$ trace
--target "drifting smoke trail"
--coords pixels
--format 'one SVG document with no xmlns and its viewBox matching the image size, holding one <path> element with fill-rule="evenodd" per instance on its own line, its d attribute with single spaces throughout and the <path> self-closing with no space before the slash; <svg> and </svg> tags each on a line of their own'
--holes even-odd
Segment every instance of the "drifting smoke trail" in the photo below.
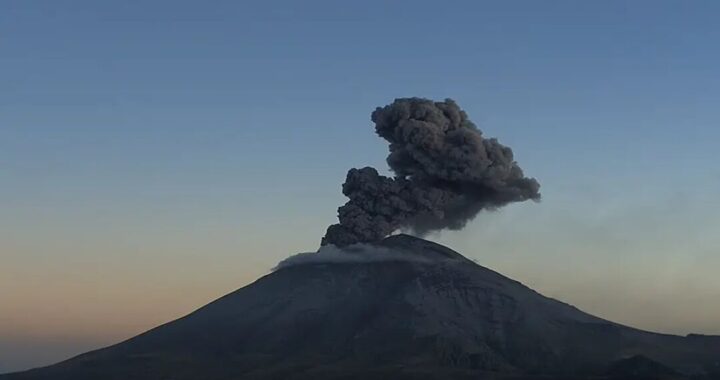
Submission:
<svg viewBox="0 0 720 380">
<path fill-rule="evenodd" d="M 332 264 L 355 263 L 392 262 L 409 262 L 426 263 L 449 262 L 454 259 L 436 257 L 430 258 L 419 256 L 421 255 L 408 254 L 400 250 L 381 247 L 363 243 L 341 248 L 330 245 L 322 246 L 317 252 L 304 252 L 288 257 L 277 264 L 273 271 L 293 266 L 309 264 Z"/>
<path fill-rule="evenodd" d="M 527 178 L 514 160 L 512 150 L 493 139 L 486 139 L 455 102 L 449 99 L 439 102 L 418 98 L 402 98 L 385 107 L 378 107 L 372 114 L 376 133 L 390 143 L 387 161 L 394 174 L 394 178 L 382 176 L 373 168 L 351 169 L 341 189 L 350 200 L 338 209 L 339 224 L 329 226 L 321 244 L 343 246 L 356 243 L 377 241 L 399 229 L 409 229 L 420 235 L 439 229 L 460 229 L 482 210 L 499 208 L 509 203 L 540 199 L 539 184 L 534 178 Z"/>
</svg>

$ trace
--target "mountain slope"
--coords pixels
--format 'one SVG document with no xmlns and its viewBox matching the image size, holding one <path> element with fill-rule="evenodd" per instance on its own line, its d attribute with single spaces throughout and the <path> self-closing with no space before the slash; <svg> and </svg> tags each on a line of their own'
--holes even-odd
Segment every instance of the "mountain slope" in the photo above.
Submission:
<svg viewBox="0 0 720 380">
<path fill-rule="evenodd" d="M 682 374 L 707 374 L 719 370 L 720 338 L 696 336 L 683 337 L 650 333 L 609 322 L 582 312 L 570 305 L 542 296 L 522 284 L 476 264 L 446 247 L 405 235 L 395 235 L 369 248 L 391 253 L 386 260 L 349 255 L 358 259 L 326 263 L 309 261 L 283 266 L 252 284 L 219 299 L 185 317 L 149 331 L 118 345 L 85 354 L 56 365 L 7 376 L 0 376 L 1 380 L 36 379 L 177 379 L 251 379 L 394 378 L 460 379 L 494 375 L 523 378 L 544 373 L 572 378 L 606 373 L 624 359 L 641 355 Z"/>
</svg>

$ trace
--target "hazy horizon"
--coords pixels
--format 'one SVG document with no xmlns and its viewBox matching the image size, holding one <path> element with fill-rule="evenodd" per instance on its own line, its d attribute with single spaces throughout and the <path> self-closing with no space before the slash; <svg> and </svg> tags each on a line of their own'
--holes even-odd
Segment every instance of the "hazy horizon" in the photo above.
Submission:
<svg viewBox="0 0 720 380">
<path fill-rule="evenodd" d="M 540 180 L 543 202 L 514 204 L 494 213 L 482 213 L 462 231 L 447 231 L 427 237 L 538 291 L 615 322 L 657 332 L 720 334 L 720 280 L 712 269 L 720 267 L 720 168 L 719 138 L 720 54 L 713 47 L 720 30 L 715 20 L 720 4 L 702 0 L 687 6 L 675 1 L 538 2 L 452 2 L 439 8 L 434 2 L 338 4 L 327 2 L 262 4 L 219 1 L 210 6 L 192 1 L 128 3 L 6 1 L 0 5 L 0 203 L 0 373 L 44 365 L 130 337 L 185 314 L 260 277 L 289 255 L 316 250 L 327 226 L 336 221 L 336 208 L 345 201 L 339 189 L 348 168 L 370 165 L 386 169 L 387 144 L 373 133 L 370 111 L 399 97 L 454 98 L 485 134 L 511 146 L 526 175 Z"/>
</svg>

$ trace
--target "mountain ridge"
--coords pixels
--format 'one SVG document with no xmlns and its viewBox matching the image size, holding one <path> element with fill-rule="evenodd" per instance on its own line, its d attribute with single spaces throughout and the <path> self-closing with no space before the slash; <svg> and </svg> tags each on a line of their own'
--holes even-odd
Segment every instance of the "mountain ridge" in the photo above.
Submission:
<svg viewBox="0 0 720 380">
<path fill-rule="evenodd" d="M 492 376 L 503 378 L 532 378 L 540 376 L 575 378 L 618 378 L 619 374 L 606 375 L 621 360 L 640 355 L 657 365 L 644 365 L 648 368 L 671 368 L 679 378 L 713 378 L 720 369 L 720 337 L 681 336 L 648 332 L 598 318 L 565 303 L 546 297 L 517 281 L 479 265 L 447 247 L 406 235 L 395 235 L 366 247 L 347 248 L 347 252 L 380 248 L 397 253 L 388 261 L 298 262 L 275 271 L 179 319 L 157 327 L 119 344 L 93 351 L 52 366 L 0 377 L 4 380 L 29 379 L 186 379 L 363 378 L 408 378 L 447 379 Z"/>
</svg>

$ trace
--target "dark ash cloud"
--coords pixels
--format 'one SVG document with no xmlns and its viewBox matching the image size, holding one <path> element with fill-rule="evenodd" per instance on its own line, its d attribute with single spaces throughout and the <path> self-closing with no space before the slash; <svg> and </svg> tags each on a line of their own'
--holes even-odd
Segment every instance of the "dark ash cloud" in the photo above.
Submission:
<svg viewBox="0 0 720 380">
<path fill-rule="evenodd" d="M 350 200 L 338 209 L 339 223 L 329 226 L 321 245 L 344 246 L 355 243 L 377 241 L 400 229 L 409 230 L 421 235 L 434 230 L 447 229 L 460 229 L 481 211 L 496 209 L 510 203 L 540 199 L 539 184 L 534 178 L 526 178 L 514 159 L 512 150 L 492 138 L 486 139 L 455 102 L 449 99 L 439 102 L 418 98 L 396 99 L 391 105 L 376 108 L 371 117 L 377 134 L 389 142 L 388 166 L 396 174 L 393 178 L 380 175 L 373 167 L 350 170 L 342 187 L 343 194 Z"/>
</svg>

